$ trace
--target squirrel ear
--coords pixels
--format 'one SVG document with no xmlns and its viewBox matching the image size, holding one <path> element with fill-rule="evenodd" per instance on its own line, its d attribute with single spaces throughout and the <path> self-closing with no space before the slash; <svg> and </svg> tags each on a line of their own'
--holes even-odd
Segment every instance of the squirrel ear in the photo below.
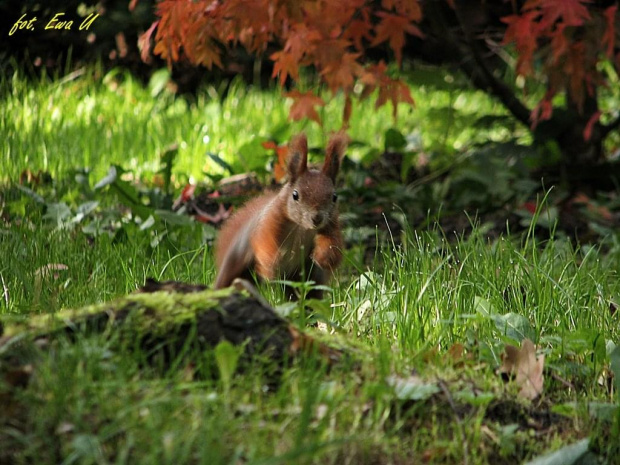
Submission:
<svg viewBox="0 0 620 465">
<path fill-rule="evenodd" d="M 307 138 L 305 134 L 301 133 L 291 139 L 288 148 L 289 151 L 287 168 L 288 170 L 289 181 L 293 182 L 302 174 L 307 170 L 308 149 Z"/>
<path fill-rule="evenodd" d="M 326 151 L 326 156 L 322 171 L 326 175 L 331 178 L 334 183 L 338 173 L 341 160 L 344 156 L 344 153 L 348 144 L 348 136 L 343 132 L 338 132 L 330 137 Z"/>
</svg>

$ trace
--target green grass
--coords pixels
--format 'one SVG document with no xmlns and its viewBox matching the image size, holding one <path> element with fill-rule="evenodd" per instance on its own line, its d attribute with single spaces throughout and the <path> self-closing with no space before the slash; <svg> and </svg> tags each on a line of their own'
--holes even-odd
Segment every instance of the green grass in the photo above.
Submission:
<svg viewBox="0 0 620 465">
<path fill-rule="evenodd" d="M 373 272 L 357 261 L 355 248 L 347 252 L 348 261 L 334 284 L 333 307 L 322 314 L 335 329 L 335 334 L 318 336 L 332 344 L 339 342 L 363 360 L 362 367 L 338 366 L 328 372 L 318 359 L 308 356 L 285 371 L 277 385 L 268 383 L 260 366 L 234 378 L 229 393 L 218 380 L 190 381 L 183 369 L 161 372 L 141 366 L 141 356 L 118 349 L 113 340 L 97 337 L 60 344 L 40 362 L 30 386 L 19 396 L 28 406 L 27 431 L 4 429 L 12 435 L 10 443 L 24 446 L 17 459 L 55 464 L 60 456 L 79 463 L 221 463 L 242 460 L 252 463 L 395 463 L 417 461 L 426 453 L 439 463 L 464 463 L 463 439 L 468 445 L 468 463 L 496 463 L 505 454 L 506 463 L 533 457 L 549 447 L 557 447 L 591 434 L 597 425 L 583 411 L 586 402 L 613 402 L 614 396 L 603 382 L 608 364 L 605 345 L 618 339 L 618 320 L 608 310 L 620 291 L 617 248 L 603 256 L 595 249 L 574 249 L 564 240 L 525 246 L 506 239 L 490 245 L 477 235 L 450 244 L 433 231 L 420 235 L 408 232 L 401 247 L 382 246 Z M 147 234 L 117 245 L 105 239 L 88 245 L 85 241 L 23 229 L 18 234 L 33 254 L 4 238 L 1 252 L 11 265 L 3 265 L 2 273 L 10 292 L 10 311 L 46 312 L 103 300 L 131 290 L 147 276 L 207 283 L 213 278 L 209 258 L 200 252 L 199 240 L 187 245 L 198 253 L 172 257 L 162 250 L 149 251 Z M 510 434 L 503 431 L 515 418 L 485 418 L 494 403 L 516 399 L 514 386 L 506 386 L 496 372 L 506 342 L 516 344 L 512 329 L 530 336 L 546 355 L 546 365 L 558 378 L 547 375 L 542 403 L 535 402 L 534 410 L 574 402 L 580 407 L 565 420 L 546 429 L 544 438 L 533 438 L 525 426 Z M 413 403 L 395 393 L 390 378 L 405 381 L 414 369 L 432 386 L 440 378 L 455 399 L 474 390 L 484 402 L 460 401 L 460 427 L 448 405 L 424 400 Z M 46 277 L 36 306 L 32 288 L 37 266 L 62 261 L 69 269 Z M 501 326 L 482 309 L 501 316 L 511 312 L 525 317 L 518 325 Z M 463 344 L 469 357 L 464 362 L 446 355 L 455 344 Z M 574 388 L 568 388 L 557 379 L 570 381 Z M 293 322 L 303 317 L 294 311 Z"/>
<path fill-rule="evenodd" d="M 281 464 L 290 463 L 519 463 L 587 437 L 613 463 L 613 431 L 620 423 L 590 417 L 586 404 L 618 402 L 611 385 L 610 354 L 619 340 L 620 242 L 613 234 L 600 247 L 576 246 L 566 239 L 538 240 L 533 234 L 488 242 L 479 227 L 467 238 L 448 238 L 439 230 L 414 231 L 408 228 L 396 241 L 378 236 L 374 258 L 365 262 L 363 247 L 355 243 L 345 251 L 345 263 L 336 276 L 330 307 L 310 302 L 328 324 L 326 334 L 311 326 L 305 329 L 321 340 L 344 347 L 360 363 L 325 367 L 320 357 L 304 356 L 285 369 L 276 383 L 267 376 L 269 361 L 233 377 L 230 385 L 212 378 L 192 380 L 185 365 L 171 371 L 144 365 L 144 355 L 118 348 L 114 334 L 58 341 L 42 354 L 29 385 L 17 394 L 24 409 L 0 417 L 0 460 L 10 454 L 14 463 L 223 463 Z M 105 301 L 134 290 L 148 277 L 211 284 L 214 274 L 210 244 L 214 230 L 199 224 L 175 224 L 157 219 L 154 227 L 142 227 L 146 219 L 129 216 L 110 187 L 95 192 L 91 186 L 116 162 L 146 181 L 160 168 L 157 156 L 170 142 L 181 144 L 174 170 L 179 181 L 208 167 L 204 151 L 211 151 L 232 162 L 236 152 L 256 136 L 268 137 L 279 130 L 283 140 L 304 125 L 286 122 L 286 105 L 278 91 L 260 92 L 234 86 L 226 100 L 203 96 L 193 105 L 164 93 L 155 98 L 129 78 L 119 83 L 111 76 L 101 82 L 88 77 L 33 86 L 14 78 L 0 108 L 0 139 L 8 141 L 1 157 L 4 186 L 0 193 L 0 285 L 0 313 L 12 316 L 45 313 Z M 480 138 L 507 137 L 514 133 L 504 128 L 480 133 L 464 123 L 473 112 L 499 112 L 494 105 L 475 92 L 456 98 L 453 90 L 434 90 L 422 81 L 413 91 L 419 107 L 409 117 L 399 119 L 398 127 L 405 135 L 420 129 L 427 150 L 443 150 L 445 157 Z M 517 345 L 524 336 L 533 340 L 547 359 L 543 397 L 533 402 L 518 399 L 515 383 L 505 383 L 497 372 L 506 343 Z M 368 101 L 353 114 L 352 136 L 371 147 L 382 147 L 384 131 L 393 125 L 387 108 L 376 113 Z M 52 183 L 31 186 L 43 199 L 16 187 L 17 176 L 24 169 L 50 171 Z M 325 107 L 326 131 L 340 126 L 338 101 Z M 449 123 L 432 113 L 452 100 L 459 109 Z M 260 287 L 274 306 L 282 302 L 277 284 Z M 51 213 L 50 204 L 66 203 L 75 222 Z M 326 134 L 312 123 L 305 128 L 316 145 Z M 90 167 L 90 183 L 79 184 L 74 168 Z M 81 219 L 76 207 L 97 200 L 96 210 Z M 303 325 L 307 315 L 295 307 L 288 318 Z M 553 417 L 552 410 L 562 410 L 566 416 Z M 465 356 L 451 355 L 462 345 Z M 95 235 L 91 225 L 103 227 Z"/>
<path fill-rule="evenodd" d="M 18 75 L 5 78 L 1 86 L 0 139 L 4 141 L 0 157 L 0 180 L 15 179 L 24 169 L 49 171 L 54 176 L 72 169 L 86 168 L 93 172 L 96 180 L 104 175 L 111 163 L 119 164 L 139 176 L 152 174 L 160 167 L 159 156 L 172 143 L 179 144 L 179 155 L 175 171 L 181 180 L 188 176 L 203 179 L 204 173 L 221 172 L 221 168 L 206 155 L 211 152 L 226 160 L 239 170 L 257 164 L 253 158 L 265 158 L 258 166 L 266 165 L 268 155 L 263 151 L 256 153 L 251 141 L 273 138 L 284 144 L 293 133 L 305 129 L 312 145 L 322 145 L 330 131 L 338 130 L 342 124 L 342 98 L 325 95 L 328 104 L 320 110 L 324 128 L 313 122 L 289 122 L 287 117 L 290 104 L 278 88 L 267 92 L 247 88 L 240 82 L 233 82 L 224 100 L 217 89 L 210 87 L 202 90 L 193 102 L 176 97 L 159 84 L 160 80 L 154 79 L 149 87 L 143 87 L 129 75 L 114 71 L 102 77 L 96 69 L 83 70 L 84 76 L 34 83 Z M 467 145 L 491 139 L 500 140 L 512 134 L 504 128 L 474 128 L 471 117 L 484 114 L 505 114 L 499 105 L 480 92 L 464 91 L 455 84 L 446 85 L 440 75 L 418 71 L 419 84 L 411 89 L 417 104 L 416 110 L 401 104 L 397 123 L 393 120 L 389 105 L 376 110 L 371 99 L 355 105 L 350 122 L 349 135 L 363 147 L 350 150 L 351 155 L 361 157 L 368 148 L 383 148 L 386 129 L 395 126 L 405 134 L 417 134 L 426 150 L 451 154 Z M 249 147 L 245 162 L 239 155 L 244 146 Z"/>
</svg>

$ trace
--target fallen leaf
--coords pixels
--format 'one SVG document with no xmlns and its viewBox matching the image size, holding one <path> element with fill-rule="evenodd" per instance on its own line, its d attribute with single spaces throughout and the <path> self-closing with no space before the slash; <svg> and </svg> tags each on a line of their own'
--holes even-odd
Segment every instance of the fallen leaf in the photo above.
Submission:
<svg viewBox="0 0 620 465">
<path fill-rule="evenodd" d="M 542 392 L 543 386 L 543 378 L 544 354 L 536 358 L 536 347 L 531 340 L 525 338 L 521 344 L 521 349 L 511 345 L 506 345 L 505 352 L 502 356 L 503 362 L 499 373 L 503 373 L 515 375 L 515 381 L 520 388 L 519 396 L 532 400 L 539 396 Z"/>
<path fill-rule="evenodd" d="M 197 185 L 188 183 L 183 189 L 179 197 L 175 200 L 173 204 L 172 209 L 174 211 L 178 210 L 182 204 L 189 202 L 194 196 L 195 189 Z"/>
<path fill-rule="evenodd" d="M 194 205 L 194 209 L 196 210 L 196 214 L 195 219 L 203 223 L 210 223 L 217 224 L 221 223 L 230 216 L 231 210 L 225 208 L 223 204 L 220 204 L 217 212 L 213 215 L 209 214 L 198 207 Z"/>
<path fill-rule="evenodd" d="M 465 347 L 459 343 L 454 343 L 448 350 L 446 355 L 448 360 L 454 365 L 462 365 L 466 359 L 471 357 L 466 357 L 465 351 Z"/>
</svg>

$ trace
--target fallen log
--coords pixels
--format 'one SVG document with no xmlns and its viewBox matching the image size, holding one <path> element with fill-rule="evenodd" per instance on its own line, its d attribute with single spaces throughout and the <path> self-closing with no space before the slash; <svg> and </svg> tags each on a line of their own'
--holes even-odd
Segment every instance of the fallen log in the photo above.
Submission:
<svg viewBox="0 0 620 465">
<path fill-rule="evenodd" d="M 336 351 L 317 343 L 277 314 L 255 291 L 250 284 L 237 283 L 237 287 L 220 290 L 209 289 L 204 286 L 173 282 L 158 283 L 154 281 L 147 281 L 146 285 L 136 293 L 119 298 L 113 301 L 74 309 L 63 310 L 55 314 L 31 316 L 17 320 L 4 317 L 0 319 L 0 371 L 5 373 L 30 363 L 29 356 L 33 347 L 42 347 L 62 335 L 70 337 L 100 333 L 115 335 L 121 347 L 141 349 L 150 361 L 158 357 L 166 363 L 190 348 L 202 351 L 213 348 L 223 341 L 243 347 L 242 361 L 261 355 L 280 364 L 290 360 L 301 352 L 316 349 L 331 360 L 338 356 Z"/>
</svg>

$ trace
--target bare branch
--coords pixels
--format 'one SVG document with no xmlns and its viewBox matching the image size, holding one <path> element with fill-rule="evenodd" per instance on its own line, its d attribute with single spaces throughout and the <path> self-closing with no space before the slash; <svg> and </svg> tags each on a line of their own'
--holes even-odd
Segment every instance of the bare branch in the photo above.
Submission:
<svg viewBox="0 0 620 465">
<path fill-rule="evenodd" d="M 465 61 L 461 62 L 460 67 L 468 76 L 475 86 L 494 95 L 520 122 L 529 127 L 530 123 L 530 111 L 515 95 L 512 89 L 494 75 L 488 66 L 479 48 L 479 46 L 462 18 L 457 2 L 456 1 L 454 10 L 460 26 L 464 33 L 466 42 L 476 65 L 469 61 Z"/>
</svg>

